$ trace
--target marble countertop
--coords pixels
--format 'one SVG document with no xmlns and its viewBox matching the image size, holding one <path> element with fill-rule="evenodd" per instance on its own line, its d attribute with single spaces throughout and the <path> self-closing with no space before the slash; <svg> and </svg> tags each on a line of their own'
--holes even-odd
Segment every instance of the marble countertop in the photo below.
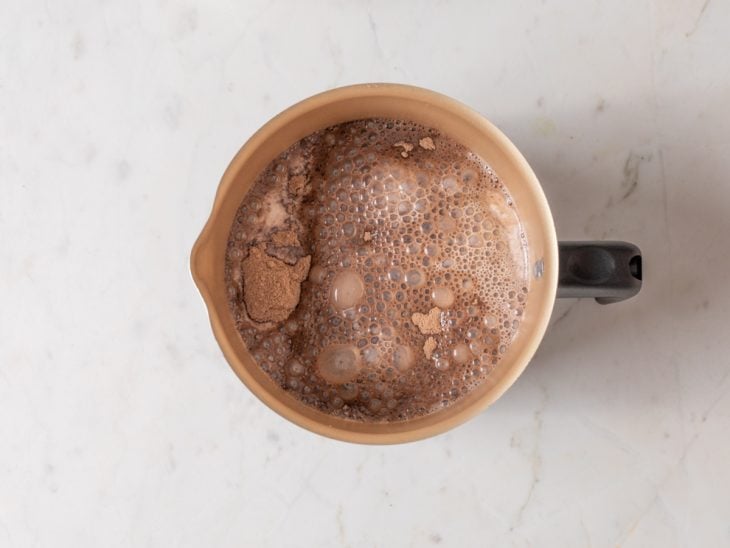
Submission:
<svg viewBox="0 0 730 548">
<path fill-rule="evenodd" d="M 35 2 L 5 4 L 0 26 L 0 547 L 64 546 L 384 546 L 730 546 L 730 338 L 727 333 L 730 214 L 730 4 L 717 0 L 462 2 L 139 2 Z M 190 249 L 209 212 L 218 179 L 236 150 L 267 119 L 296 101 L 327 88 L 371 80 L 416 84 L 453 96 L 485 114 L 505 131 L 525 154 L 543 184 L 562 239 L 624 239 L 639 244 L 645 256 L 645 284 L 639 298 L 605 308 L 589 300 L 558 302 L 547 336 L 527 371 L 501 400 L 481 416 L 443 436 L 404 446 L 360 447 L 317 437 L 280 419 L 244 388 L 223 360 L 187 267 Z"/>
</svg>

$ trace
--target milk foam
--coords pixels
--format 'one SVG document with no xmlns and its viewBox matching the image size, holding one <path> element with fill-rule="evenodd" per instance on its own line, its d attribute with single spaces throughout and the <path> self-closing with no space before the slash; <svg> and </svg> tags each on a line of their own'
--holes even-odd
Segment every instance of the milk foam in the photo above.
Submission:
<svg viewBox="0 0 730 548">
<path fill-rule="evenodd" d="M 517 212 L 503 183 L 484 161 L 437 130 L 398 120 L 368 119 L 334 126 L 307 137 L 277 157 L 258 178 L 240 206 L 231 231 L 225 264 L 230 307 L 243 340 L 262 369 L 294 397 L 329 414 L 357 420 L 399 421 L 427 414 L 449 405 L 482 383 L 496 366 L 518 330 L 528 289 L 524 242 Z M 277 231 L 295 231 L 301 247 L 289 250 L 293 257 L 311 256 L 308 278 L 302 283 L 299 304 L 286 321 L 260 325 L 248 315 L 242 288 L 240 264 L 254 246 L 268 243 Z M 412 320 L 414 313 L 435 318 L 435 327 L 426 331 Z"/>
</svg>

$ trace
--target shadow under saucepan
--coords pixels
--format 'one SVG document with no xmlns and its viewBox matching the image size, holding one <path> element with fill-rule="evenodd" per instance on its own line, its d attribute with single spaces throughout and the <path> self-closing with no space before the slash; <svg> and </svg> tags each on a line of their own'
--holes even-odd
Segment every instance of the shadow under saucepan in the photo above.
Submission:
<svg viewBox="0 0 730 548">
<path fill-rule="evenodd" d="M 516 133 L 513 137 L 538 176 L 550 202 L 560 240 L 623 240 L 639 245 L 643 256 L 643 288 L 637 297 L 616 304 L 600 305 L 592 299 L 558 299 L 544 340 L 528 368 L 509 391 L 475 422 L 487 422 L 505 414 L 522 414 L 530 418 L 550 401 L 555 412 L 575 413 L 643 411 L 670 405 L 677 399 L 684 399 L 687 409 L 702 409 L 712 385 L 730 374 L 729 341 L 723 334 L 725 312 L 730 304 L 730 290 L 723 281 L 730 271 L 728 195 L 724 188 L 730 168 L 730 143 L 692 142 L 678 130 L 654 135 L 651 127 L 633 137 L 626 137 L 634 109 L 618 109 L 612 124 L 595 124 L 592 114 L 573 123 L 572 132 L 550 139 L 521 130 L 519 124 L 504 131 Z M 707 358 L 721 352 L 725 359 Z M 672 120 L 664 120 L 664 127 L 672 128 Z"/>
</svg>

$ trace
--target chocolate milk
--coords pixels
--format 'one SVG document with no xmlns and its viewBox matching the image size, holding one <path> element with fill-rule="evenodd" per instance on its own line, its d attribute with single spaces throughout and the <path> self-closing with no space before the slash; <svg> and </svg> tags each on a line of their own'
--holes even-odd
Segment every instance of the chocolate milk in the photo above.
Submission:
<svg viewBox="0 0 730 548">
<path fill-rule="evenodd" d="M 340 124 L 309 135 L 279 155 L 258 177 L 240 205 L 230 232 L 226 256 L 226 282 L 230 307 L 237 329 L 256 362 L 271 379 L 298 400 L 327 414 L 359 421 L 401 421 L 423 416 L 454 403 L 483 382 L 498 365 L 519 328 L 528 289 L 527 250 L 516 209 L 504 184 L 482 159 L 437 130 L 401 120 L 367 119 Z"/>
</svg>

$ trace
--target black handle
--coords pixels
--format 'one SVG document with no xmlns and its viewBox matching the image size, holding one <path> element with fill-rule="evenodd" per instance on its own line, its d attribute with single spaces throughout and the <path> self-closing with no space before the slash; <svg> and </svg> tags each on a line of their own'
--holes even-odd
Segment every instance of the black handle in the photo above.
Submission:
<svg viewBox="0 0 730 548">
<path fill-rule="evenodd" d="M 630 298 L 638 293 L 642 284 L 642 257 L 638 247 L 630 243 L 613 241 L 599 242 L 587 241 L 583 242 L 559 242 L 559 276 L 557 298 L 576 298 L 591 297 L 601 304 L 615 303 Z"/>
</svg>

